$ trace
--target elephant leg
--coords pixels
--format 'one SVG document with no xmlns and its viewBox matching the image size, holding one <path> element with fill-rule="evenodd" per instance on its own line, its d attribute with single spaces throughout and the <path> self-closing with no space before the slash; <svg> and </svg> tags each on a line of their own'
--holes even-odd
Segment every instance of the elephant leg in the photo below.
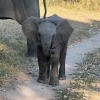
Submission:
<svg viewBox="0 0 100 100">
<path fill-rule="evenodd" d="M 65 70 L 65 66 L 66 54 L 67 48 L 67 44 L 62 44 L 62 46 L 60 56 L 60 62 L 59 75 L 59 79 L 61 80 L 65 80 L 66 79 Z"/>
<path fill-rule="evenodd" d="M 48 57 L 45 57 L 42 52 L 42 48 L 41 47 L 37 47 L 37 55 L 38 59 L 39 71 L 39 76 L 37 80 L 37 82 L 42 83 L 47 83 L 48 82 L 47 78 L 47 74 L 48 62 Z"/>
<path fill-rule="evenodd" d="M 48 61 L 47 72 L 47 77 L 49 80 L 50 74 L 50 61 L 48 59 L 49 63 Z"/>
<path fill-rule="evenodd" d="M 36 47 L 34 44 L 34 42 L 30 41 L 32 40 L 27 39 L 27 51 L 26 56 L 30 57 L 37 56 L 37 52 Z"/>
<path fill-rule="evenodd" d="M 50 79 L 50 83 L 49 84 L 53 86 L 59 85 L 58 74 L 58 68 L 59 62 L 60 52 L 60 48 L 56 48 L 54 52 L 54 54 L 52 54 L 51 61 L 51 68 Z"/>
<path fill-rule="evenodd" d="M 50 83 L 49 84 L 53 86 L 59 85 L 58 74 L 58 61 L 60 60 L 55 59 L 57 60 L 52 60 L 51 64 L 51 68 L 50 79 Z"/>
</svg>

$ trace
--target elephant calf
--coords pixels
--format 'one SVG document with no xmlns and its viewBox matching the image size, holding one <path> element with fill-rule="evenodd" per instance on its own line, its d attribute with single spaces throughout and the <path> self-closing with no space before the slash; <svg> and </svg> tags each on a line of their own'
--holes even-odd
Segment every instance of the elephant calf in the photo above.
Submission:
<svg viewBox="0 0 100 100">
<path fill-rule="evenodd" d="M 53 86 L 55 86 L 59 84 L 59 79 L 66 79 L 65 72 L 65 61 L 67 48 L 68 40 L 73 31 L 73 29 L 70 25 L 67 20 L 62 18 L 57 15 L 53 15 L 49 17 L 48 17 L 45 19 L 41 19 L 33 16 L 25 20 L 22 24 L 23 33 L 27 36 L 26 37 L 35 43 L 37 47 L 37 55 L 39 67 L 39 76 L 37 80 L 38 82 L 42 83 L 46 83 L 50 75 L 50 80 L 49 84 Z M 59 72 L 58 71 L 58 66 L 60 63 Z"/>
</svg>

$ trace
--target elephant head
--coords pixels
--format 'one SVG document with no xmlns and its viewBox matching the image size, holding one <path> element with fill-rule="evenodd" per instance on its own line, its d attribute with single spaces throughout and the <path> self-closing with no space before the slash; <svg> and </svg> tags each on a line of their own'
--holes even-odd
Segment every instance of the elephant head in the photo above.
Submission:
<svg viewBox="0 0 100 100">
<path fill-rule="evenodd" d="M 39 46 L 37 45 L 41 46 L 43 51 L 44 55 L 48 56 L 50 52 L 50 50 L 55 48 L 57 46 L 62 43 L 66 43 L 64 42 L 69 40 L 68 39 L 73 30 L 72 28 L 66 19 L 64 19 L 56 15 L 52 15 L 54 16 L 51 16 L 45 19 L 41 19 L 36 17 L 33 17 L 33 16 L 24 21 L 22 24 L 23 33 L 25 34 L 28 39 L 30 39 L 35 42 L 36 45 Z"/>
</svg>

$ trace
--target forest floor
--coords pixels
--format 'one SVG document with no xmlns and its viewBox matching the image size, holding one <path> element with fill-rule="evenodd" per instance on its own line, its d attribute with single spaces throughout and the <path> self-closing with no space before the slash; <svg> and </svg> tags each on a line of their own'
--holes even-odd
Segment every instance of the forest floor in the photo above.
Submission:
<svg viewBox="0 0 100 100">
<path fill-rule="evenodd" d="M 38 76 L 38 68 L 37 59 L 35 58 L 29 57 L 25 57 L 26 50 L 26 39 L 21 29 L 21 25 L 19 25 L 16 21 L 10 20 L 0 20 L 0 100 L 49 100 L 55 99 L 58 100 L 72 100 L 70 99 L 65 99 L 68 97 L 65 92 L 68 91 L 69 87 L 68 87 L 73 80 L 72 76 L 73 72 L 77 72 L 76 68 L 77 64 L 75 63 L 81 63 L 85 60 L 84 59 L 89 52 L 94 52 L 92 53 L 96 55 L 95 53 L 98 52 L 97 55 L 99 57 L 95 57 L 99 59 L 100 51 L 100 41 L 100 15 L 96 16 L 96 14 L 86 14 L 78 12 L 71 12 L 67 11 L 64 9 L 60 8 L 61 13 L 66 11 L 66 15 L 63 15 L 63 17 L 68 19 L 74 29 L 74 31 L 69 41 L 68 50 L 66 58 L 66 73 L 67 79 L 63 81 L 60 81 L 60 85 L 55 87 L 53 87 L 49 85 L 37 83 L 36 80 Z M 90 99 L 91 95 L 87 95 L 90 94 L 90 91 L 84 91 L 88 93 L 87 94 L 85 99 L 87 100 L 99 100 L 100 98 L 100 94 L 98 91 L 94 97 L 98 97 L 95 99 L 92 97 L 94 99 Z M 52 14 L 55 12 L 49 12 Z M 94 57 L 90 59 L 92 60 Z M 60 89 L 60 93 L 58 93 L 59 91 Z M 70 89 L 73 91 L 71 88 Z M 79 99 L 74 99 L 77 100 Z"/>
</svg>

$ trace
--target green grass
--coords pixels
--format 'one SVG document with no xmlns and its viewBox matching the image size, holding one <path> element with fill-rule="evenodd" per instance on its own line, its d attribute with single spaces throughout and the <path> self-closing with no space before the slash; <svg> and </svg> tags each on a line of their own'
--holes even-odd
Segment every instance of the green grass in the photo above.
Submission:
<svg viewBox="0 0 100 100">
<path fill-rule="evenodd" d="M 58 93 L 57 97 L 58 95 L 58 99 L 56 100 L 85 100 L 83 99 L 88 100 L 99 100 L 100 98 L 100 48 L 96 50 L 91 53 L 88 53 L 84 59 L 82 63 L 78 63 L 76 67 L 75 73 L 72 74 L 73 80 L 69 85 L 68 87 L 67 85 L 67 89 L 61 90 L 60 90 L 56 93 Z"/>
</svg>

